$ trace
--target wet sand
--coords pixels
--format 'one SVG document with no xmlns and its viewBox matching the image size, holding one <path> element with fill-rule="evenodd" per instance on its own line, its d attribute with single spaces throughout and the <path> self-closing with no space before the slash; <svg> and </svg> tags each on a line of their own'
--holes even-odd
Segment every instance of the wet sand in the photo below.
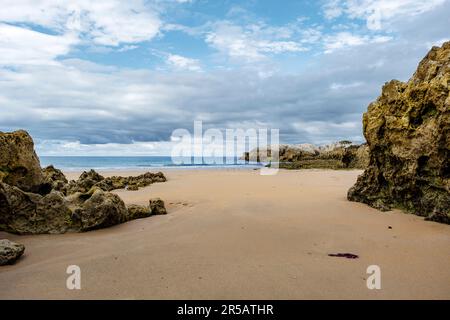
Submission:
<svg viewBox="0 0 450 320">
<path fill-rule="evenodd" d="M 27 247 L 24 256 L 13 266 L 0 267 L 0 298 L 105 299 L 368 299 L 450 299 L 450 226 L 426 221 L 419 217 L 396 211 L 382 213 L 363 204 L 346 201 L 346 192 L 361 171 L 329 171 L 323 170 L 281 171 L 276 176 L 260 176 L 258 171 L 243 169 L 209 169 L 205 170 L 168 170 L 164 172 L 168 178 L 168 182 L 155 184 L 137 191 L 116 191 L 127 203 L 146 204 L 150 198 L 161 197 L 166 203 L 169 214 L 132 221 L 115 227 L 81 234 L 18 236 L 0 232 L 0 237 L 23 243 Z M 81 269 L 81 290 L 67 290 L 66 285 L 66 267 L 77 264 Z M 369 290 L 366 285 L 368 265 L 378 265 L 381 269 L 381 290 Z M 342 251 L 359 255 L 359 260 L 327 256 Z M 110 172 L 102 174 L 132 175 L 139 172 Z M 77 174 L 67 173 L 72 179 Z"/>
</svg>

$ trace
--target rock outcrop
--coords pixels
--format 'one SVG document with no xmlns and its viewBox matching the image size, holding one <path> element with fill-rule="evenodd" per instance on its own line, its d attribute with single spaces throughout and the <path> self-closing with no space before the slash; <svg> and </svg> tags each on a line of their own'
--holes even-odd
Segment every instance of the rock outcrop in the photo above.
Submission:
<svg viewBox="0 0 450 320">
<path fill-rule="evenodd" d="M 21 244 L 16 243 L 8 240 L 7 239 L 4 239 L 0 240 L 0 266 L 4 265 L 13 264 L 22 256 L 25 250 L 25 247 Z"/>
<path fill-rule="evenodd" d="M 53 190 L 59 191 L 66 195 L 67 191 L 67 187 L 68 181 L 64 174 L 63 174 L 61 170 L 55 168 L 53 167 L 55 166 L 51 165 L 42 170 L 42 172 L 47 183 L 51 184 L 52 191 Z"/>
<path fill-rule="evenodd" d="M 128 212 L 128 219 L 130 220 L 144 218 L 148 217 L 152 215 L 163 215 L 167 214 L 167 212 L 165 206 L 164 201 L 159 198 L 154 198 L 156 199 L 151 199 L 149 200 L 149 204 L 148 206 L 138 205 L 131 205 L 127 206 Z"/>
<path fill-rule="evenodd" d="M 34 150 L 34 144 L 32 138 L 26 131 L 21 130 L 10 133 L 6 133 L 0 132 L 0 181 L 19 188 L 25 191 L 46 194 L 51 190 L 51 186 L 46 182 L 40 166 L 39 160 Z"/>
<path fill-rule="evenodd" d="M 67 193 L 69 194 L 77 192 L 88 192 L 93 186 L 101 189 L 104 191 L 110 191 L 118 189 L 137 190 L 142 187 L 145 187 L 157 182 L 165 182 L 166 178 L 162 172 L 153 173 L 149 172 L 136 176 L 130 176 L 126 177 L 118 176 L 114 176 L 105 178 L 93 170 L 88 171 L 90 172 L 85 172 L 75 181 L 70 181 L 68 186 Z"/>
<path fill-rule="evenodd" d="M 159 198 L 154 198 L 156 199 L 151 199 L 149 202 L 149 207 L 152 215 L 163 215 L 167 214 L 167 212 L 165 206 L 164 201 Z"/>
<path fill-rule="evenodd" d="M 71 194 L 79 192 L 81 193 L 85 193 L 89 191 L 92 187 L 98 183 L 99 183 L 105 179 L 105 178 L 93 170 L 89 170 L 91 171 L 86 171 L 82 173 L 78 179 L 79 180 L 72 180 L 70 181 L 68 186 L 67 187 L 67 194 Z"/>
<path fill-rule="evenodd" d="M 144 217 L 155 214 L 166 214 L 164 203 L 159 199 L 152 203 L 145 210 L 131 209 L 130 213 L 119 196 L 109 192 L 114 189 L 143 187 L 153 183 L 166 181 L 165 177 L 161 172 L 155 173 L 146 173 L 136 177 L 117 177 L 105 178 L 93 170 L 83 173 L 78 180 L 69 182 L 61 171 L 51 166 L 41 169 L 38 158 L 33 148 L 33 140 L 24 130 L 11 133 L 0 133 L 0 231 L 5 231 L 17 234 L 31 234 L 76 232 L 92 230 L 112 226 L 132 219 Z"/>
<path fill-rule="evenodd" d="M 127 206 L 128 214 L 128 220 L 131 220 L 144 218 L 148 217 L 152 215 L 152 213 L 149 207 L 141 205 L 137 205 L 133 204 Z"/>
<path fill-rule="evenodd" d="M 27 193 L 15 187 L 0 183 L 0 204 L 2 204 L 0 211 L 0 229 L 11 233 L 20 234 L 56 234 L 68 232 L 77 232 L 90 230 L 107 227 L 127 221 L 127 213 L 125 205 L 119 196 L 93 187 L 88 193 L 77 193 L 67 197 L 58 191 L 54 191 L 44 196 L 37 194 Z"/>
<path fill-rule="evenodd" d="M 450 42 L 446 42 L 440 47 L 433 47 L 419 65 L 412 78 L 406 83 L 395 80 L 390 81 L 383 86 L 381 95 L 375 102 L 371 103 L 363 117 L 363 127 L 370 154 L 369 166 L 348 193 L 348 200 L 362 202 L 382 210 L 397 208 L 440 222 L 450 223 Z"/>
<path fill-rule="evenodd" d="M 68 197 L 68 207 L 71 209 L 72 213 L 70 224 L 80 231 L 86 231 L 108 227 L 128 221 L 128 213 L 125 205 L 118 195 L 104 191 L 95 187 L 86 193 L 77 193 Z"/>
<path fill-rule="evenodd" d="M 289 145 L 279 145 L 279 167 L 286 169 L 299 169 L 318 168 L 341 169 L 364 169 L 368 164 L 368 148 L 366 144 L 356 145 L 349 141 L 343 141 L 323 146 L 316 146 L 311 144 Z M 271 160 L 271 148 L 257 149 L 253 150 L 249 153 L 245 153 L 243 159 L 247 161 L 268 162 Z"/>
<path fill-rule="evenodd" d="M 38 194 L 25 192 L 18 188 L 6 184 L 0 183 L 0 202 L 1 206 L 0 213 L 0 230 L 18 234 L 60 233 L 68 232 L 69 226 L 68 222 L 71 217 L 71 212 L 67 206 L 66 201 L 61 193 L 54 191 L 44 196 Z"/>
</svg>

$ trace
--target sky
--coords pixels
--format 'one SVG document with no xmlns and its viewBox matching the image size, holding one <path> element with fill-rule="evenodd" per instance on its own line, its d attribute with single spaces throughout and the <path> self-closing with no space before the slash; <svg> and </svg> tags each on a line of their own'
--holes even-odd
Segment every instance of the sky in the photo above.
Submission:
<svg viewBox="0 0 450 320">
<path fill-rule="evenodd" d="M 66 1 L 60 0 L 0 0 L 0 131 L 27 130 L 33 137 L 39 155 L 168 155 L 174 143 L 172 133 L 176 129 L 183 128 L 192 131 L 194 120 L 202 120 L 204 128 L 272 128 L 279 129 L 281 143 L 307 143 L 324 144 L 345 139 L 363 143 L 361 118 L 369 103 L 377 98 L 384 83 L 392 79 L 408 80 L 419 62 L 431 47 L 450 39 L 450 0 L 305 0 L 127 0 Z"/>
</svg>

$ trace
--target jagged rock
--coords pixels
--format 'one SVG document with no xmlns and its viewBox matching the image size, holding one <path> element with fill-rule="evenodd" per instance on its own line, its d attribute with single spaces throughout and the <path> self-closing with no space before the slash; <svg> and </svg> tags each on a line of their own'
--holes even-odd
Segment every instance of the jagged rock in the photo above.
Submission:
<svg viewBox="0 0 450 320">
<path fill-rule="evenodd" d="M 114 176 L 105 178 L 93 170 L 82 174 L 77 181 L 70 181 L 68 188 L 68 194 L 79 192 L 86 193 L 94 186 L 103 190 L 104 191 L 110 191 L 118 189 L 137 190 L 141 187 L 145 187 L 156 182 L 165 182 L 166 178 L 162 172 L 154 173 L 149 172 L 136 176 L 123 177 L 121 176 Z"/>
<path fill-rule="evenodd" d="M 72 195 L 67 198 L 68 204 L 72 212 L 71 220 L 73 221 L 73 224 L 78 225 L 80 231 L 87 231 L 112 226 L 127 221 L 127 210 L 125 205 L 118 195 L 104 191 L 94 186 L 88 193 L 77 193 Z"/>
<path fill-rule="evenodd" d="M 357 146 L 353 145 L 349 146 L 343 150 L 340 160 L 344 168 L 364 169 L 368 166 L 369 162 L 369 150 L 367 144 L 363 144 Z"/>
<path fill-rule="evenodd" d="M 49 192 L 51 188 L 50 184 L 46 183 L 40 167 L 40 162 L 34 150 L 34 144 L 32 139 L 26 131 L 20 130 L 15 132 L 7 133 L 0 132 L 0 181 L 19 188 L 25 191 L 45 194 Z"/>
<path fill-rule="evenodd" d="M 279 151 L 279 162 L 295 162 L 300 160 L 306 157 L 313 156 L 319 154 L 319 147 L 311 144 L 299 144 L 295 145 L 279 145 L 278 149 Z M 255 148 L 249 152 L 245 152 L 243 157 L 240 158 L 247 161 L 266 162 L 270 161 L 272 157 L 272 149 L 270 145 L 266 148 Z"/>
<path fill-rule="evenodd" d="M 76 181 L 71 180 L 69 184 L 67 187 L 67 193 L 70 194 L 78 192 L 85 193 L 89 191 L 93 186 L 100 182 L 104 180 L 105 178 L 99 174 L 94 170 L 89 170 L 91 171 L 84 171 Z"/>
<path fill-rule="evenodd" d="M 67 193 L 67 187 L 68 181 L 64 174 L 63 174 L 61 170 L 57 169 L 52 165 L 50 165 L 43 169 L 42 170 L 44 177 L 45 178 L 47 182 L 51 184 L 53 190 L 59 191 L 65 194 Z"/>
<path fill-rule="evenodd" d="M 354 168 L 363 169 L 367 168 L 369 164 L 370 159 L 369 148 L 367 144 L 367 143 L 360 145 L 356 151 L 356 156 L 355 161 Z"/>
<path fill-rule="evenodd" d="M 64 233 L 70 230 L 71 213 L 64 198 L 62 193 L 54 191 L 44 196 L 37 194 L 25 192 L 16 187 L 10 186 L 6 184 L 0 183 L 0 230 L 18 234 Z"/>
<path fill-rule="evenodd" d="M 105 191 L 110 191 L 118 189 L 122 189 L 126 188 L 127 184 L 127 178 L 123 177 L 120 177 L 114 176 L 112 177 L 108 177 L 103 180 L 95 185 L 96 187 L 100 188 Z"/>
<path fill-rule="evenodd" d="M 289 145 L 279 145 L 279 168 L 292 169 L 325 168 L 334 169 L 364 169 L 368 164 L 368 148 L 366 144 L 360 145 L 355 145 L 349 141 L 343 141 L 323 146 L 315 146 L 311 144 Z M 271 148 L 259 149 L 258 148 L 244 154 L 243 158 L 247 161 L 260 161 L 267 162 L 272 159 Z"/>
<path fill-rule="evenodd" d="M 397 208 L 440 222 L 450 223 L 450 93 L 450 42 L 446 42 L 440 47 L 433 47 L 419 65 L 412 78 L 406 83 L 395 80 L 390 81 L 383 86 L 381 95 L 375 102 L 371 103 L 363 117 L 363 126 L 370 153 L 370 161 L 368 167 L 348 193 L 348 200 L 363 202 L 381 210 Z"/>
<path fill-rule="evenodd" d="M 13 242 L 6 239 L 2 239 L 1 241 L 0 239 L 0 266 L 4 265 L 13 264 L 22 256 L 25 250 L 25 246 L 24 245 Z"/>
<path fill-rule="evenodd" d="M 64 197 L 62 193 L 54 191 L 44 196 L 36 194 L 24 192 L 16 187 L 13 187 L 6 184 L 0 183 L 0 229 L 9 232 L 17 234 L 58 234 L 68 232 L 76 232 L 85 231 L 107 227 L 124 222 L 130 219 L 124 203 L 119 196 L 94 187 L 88 193 L 77 193 L 73 194 L 68 197 Z"/>
<path fill-rule="evenodd" d="M 163 215 L 167 214 L 167 212 L 165 206 L 164 201 L 159 198 L 157 198 L 149 200 L 149 207 L 152 215 Z"/>
<path fill-rule="evenodd" d="M 128 205 L 127 208 L 128 211 L 127 220 L 131 220 L 149 217 L 152 213 L 149 207 L 144 206 L 140 205 Z"/>
<path fill-rule="evenodd" d="M 107 178 L 96 186 L 106 189 L 103 190 L 110 191 L 116 189 L 120 189 L 125 188 L 130 191 L 137 190 L 142 187 L 145 187 L 151 184 L 158 182 L 165 182 L 166 178 L 162 172 L 152 173 L 147 171 L 147 173 L 136 176 L 120 177 L 122 176 L 115 176 Z"/>
<path fill-rule="evenodd" d="M 152 183 L 166 181 L 163 173 L 147 173 L 134 177 L 117 177 L 105 178 L 93 170 L 83 172 L 77 181 L 71 181 L 67 184 L 67 179 L 61 171 L 51 166 L 44 169 L 40 168 L 39 160 L 34 152 L 32 139 L 24 130 L 11 133 L 0 133 L 0 145 L 1 149 L 0 158 L 0 230 L 18 234 L 60 233 L 85 231 L 107 227 L 127 221 L 134 218 L 147 216 L 151 214 L 165 214 L 164 202 L 158 200 L 145 210 L 134 208 L 129 213 L 124 203 L 119 196 L 106 191 L 123 188 L 134 189 L 146 186 Z"/>
</svg>

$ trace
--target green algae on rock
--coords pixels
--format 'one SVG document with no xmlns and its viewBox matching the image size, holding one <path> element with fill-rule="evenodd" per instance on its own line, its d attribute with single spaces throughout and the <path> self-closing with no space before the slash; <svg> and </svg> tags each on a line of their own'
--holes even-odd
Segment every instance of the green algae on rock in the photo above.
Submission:
<svg viewBox="0 0 450 320">
<path fill-rule="evenodd" d="M 383 86 L 381 95 L 375 102 L 371 103 L 363 117 L 363 128 L 370 154 L 369 165 L 348 193 L 348 200 L 362 202 L 383 211 L 397 208 L 425 217 L 430 220 L 446 223 L 450 223 L 450 42 L 446 42 L 440 47 L 433 47 L 421 62 L 411 79 L 406 83 L 395 80 L 390 81 Z"/>
<path fill-rule="evenodd" d="M 0 266 L 5 265 L 14 264 L 23 254 L 25 250 L 25 249 L 24 245 L 17 243 L 11 241 L 6 239 L 2 239 L 1 241 L 0 239 Z"/>
</svg>

